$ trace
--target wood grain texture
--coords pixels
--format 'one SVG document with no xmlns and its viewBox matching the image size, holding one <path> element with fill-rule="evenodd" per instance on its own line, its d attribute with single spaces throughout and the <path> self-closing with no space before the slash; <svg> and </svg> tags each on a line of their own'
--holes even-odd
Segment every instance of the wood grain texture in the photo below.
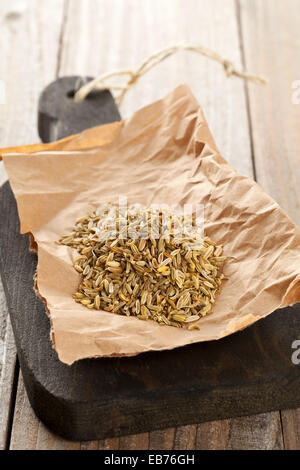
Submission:
<svg viewBox="0 0 300 470">
<path fill-rule="evenodd" d="M 300 379 L 297 368 L 291 362 L 291 345 L 295 329 L 300 327 L 299 306 L 278 311 L 241 332 L 216 342 L 199 343 L 170 351 L 145 353 L 132 358 L 115 358 L 79 361 L 71 366 L 66 366 L 58 360 L 49 340 L 49 321 L 45 313 L 43 303 L 35 296 L 33 288 L 33 277 L 36 267 L 36 255 L 28 251 L 28 238 L 19 233 L 19 224 L 15 200 L 7 182 L 0 191 L 0 212 L 4 222 L 0 228 L 1 250 L 1 266 L 21 368 L 29 399 L 37 415 L 54 431 L 60 435 L 72 439 L 95 439 L 132 434 L 166 427 L 207 421 L 218 418 L 226 418 L 299 405 L 299 398 L 296 392 Z M 193 448 L 196 429 L 192 427 L 178 428 L 174 439 L 176 449 Z M 147 447 L 147 434 L 120 439 L 120 448 Z M 292 382 L 295 388 L 286 389 Z M 257 347 L 257 341 L 265 347 Z M 191 357 L 196 357 L 198 361 L 191 361 Z"/>
<path fill-rule="evenodd" d="M 4 450 L 7 441 L 10 423 L 9 423 L 11 408 L 11 404 L 13 401 L 13 392 L 14 394 L 13 385 L 15 368 L 16 356 L 15 345 L 11 326 L 4 294 L 1 282 L 0 283 L 0 450 Z"/>
<path fill-rule="evenodd" d="M 119 443 L 120 438 L 119 438 L 115 437 L 117 438 L 113 438 L 97 441 L 91 441 L 95 444 L 96 444 L 98 449 L 101 450 L 119 450 L 120 446 L 120 441 Z"/>
<path fill-rule="evenodd" d="M 173 449 L 174 445 L 175 433 L 175 428 L 170 428 L 163 430 L 153 431 L 149 433 L 149 449 L 151 450 L 172 449 Z"/>
<path fill-rule="evenodd" d="M 130 0 L 126 2 L 111 0 L 109 9 L 105 0 L 69 2 L 62 38 L 62 48 L 58 56 L 57 66 L 60 75 L 71 74 L 95 75 L 121 67 L 134 67 L 152 51 L 183 39 L 200 43 L 217 50 L 233 60 L 236 66 L 243 64 L 239 40 L 239 29 L 234 0 L 219 0 L 207 2 L 200 0 L 184 0 L 145 1 Z M 284 173 L 286 162 L 281 155 L 287 155 L 288 167 L 295 164 L 293 157 L 299 154 L 294 150 L 299 148 L 298 136 L 293 132 L 292 147 L 287 136 L 280 140 L 280 127 L 284 125 L 285 136 L 291 135 L 290 122 L 284 123 L 277 110 L 282 109 L 289 111 L 282 95 L 274 108 L 265 113 L 282 84 L 280 80 L 280 67 L 286 57 L 265 58 L 275 45 L 277 52 L 291 44 L 289 34 L 294 45 L 298 32 L 287 32 L 288 7 L 284 7 L 284 27 L 279 28 L 279 16 L 271 12 L 274 0 L 263 2 L 253 0 L 241 3 L 241 28 L 246 66 L 252 71 L 268 74 L 268 67 L 275 67 L 275 83 L 272 94 L 254 85 L 249 86 L 250 113 L 256 169 L 259 181 L 290 213 L 296 221 L 297 215 L 295 204 L 294 188 L 290 191 L 289 181 L 299 181 L 298 165 L 295 172 Z M 245 85 L 237 79 L 227 80 L 219 66 L 197 56 L 181 54 L 170 59 L 143 78 L 136 88 L 130 91 L 121 110 L 124 115 L 129 115 L 139 107 L 162 96 L 180 82 L 187 82 L 204 108 L 205 113 L 222 154 L 242 173 L 252 175 L 251 143 L 245 91 Z M 100 449 L 134 448 L 138 441 L 142 446 L 148 441 L 149 448 L 157 449 L 186 448 L 193 445 L 197 448 L 281 448 L 282 444 L 279 413 L 270 413 L 248 418 L 242 418 L 160 431 L 124 438 L 109 439 L 80 444 L 81 449 Z M 74 445 L 56 438 L 35 419 L 30 416 L 30 407 L 25 398 L 21 383 L 18 393 L 11 448 L 53 448 L 57 446 L 64 448 Z M 294 412 L 283 412 L 283 425 L 286 446 L 299 446 L 299 415 Z M 49 15 L 49 5 L 40 6 L 38 12 L 32 11 L 34 20 L 41 30 L 41 15 Z M 7 135 L 7 145 L 16 143 L 16 129 L 15 124 Z M 277 41 L 278 28 L 283 38 L 263 51 L 261 44 Z M 23 40 L 29 45 L 35 40 L 25 28 Z M 36 88 L 24 91 L 27 100 L 38 95 Z M 48 48 L 44 40 L 40 50 L 40 57 L 43 62 Z M 28 122 L 32 123 L 33 110 L 31 102 L 27 112 Z M 292 108 L 294 128 L 298 109 Z M 273 168 L 273 155 L 281 161 Z M 27 69 L 23 75 L 29 80 L 31 72 Z M 36 132 L 34 125 L 29 124 L 30 132 Z M 297 26 L 296 13 L 291 13 L 294 17 L 293 24 Z M 58 47 L 58 41 L 54 40 L 51 48 Z M 298 0 L 291 1 L 294 11 Z M 25 430 L 28 425 L 30 429 L 27 438 Z M 23 141 L 29 143 L 28 139 L 23 133 Z M 289 84 L 288 100 L 292 92 Z M 275 196 L 279 186 L 281 195 Z M 272 145 L 268 144 L 272 133 Z M 60 8 L 55 7 L 59 17 Z M 47 61 L 46 67 L 52 68 Z"/>
<path fill-rule="evenodd" d="M 300 408 L 292 410 L 283 410 L 281 413 L 282 418 L 283 440 L 284 444 L 284 448 L 288 450 L 300 450 Z"/>
<path fill-rule="evenodd" d="M 95 90 L 89 94 L 88 98 L 80 102 L 76 102 L 72 99 L 72 95 L 79 83 L 84 84 L 89 78 L 78 76 L 66 76 L 61 77 L 54 81 L 45 88 L 40 96 L 38 107 L 38 123 L 39 135 L 43 143 L 51 142 L 65 138 L 73 134 L 77 134 L 83 131 L 88 127 L 93 127 L 121 120 L 119 111 L 109 90 Z"/>
<path fill-rule="evenodd" d="M 293 99 L 293 82 L 300 79 L 299 70 L 300 51 L 299 46 L 299 1 L 291 0 L 283 2 L 279 0 L 254 0 L 250 2 L 246 0 L 239 0 L 239 7 L 245 63 L 247 67 L 257 69 L 268 78 L 269 83 L 266 89 L 257 89 L 247 83 L 254 155 L 257 180 L 262 186 L 286 211 L 296 223 L 300 224 L 300 166 L 299 162 L 300 144 L 299 124 L 300 120 L 300 104 L 294 104 Z M 289 449 L 299 449 L 300 410 L 282 411 L 282 422 L 285 447 Z M 295 331 L 295 339 L 299 337 L 300 331 Z"/>
<path fill-rule="evenodd" d="M 240 0 L 240 11 L 243 45 L 246 67 L 257 70 L 268 78 L 269 82 L 267 87 L 255 87 L 250 84 L 246 84 L 248 90 L 253 144 L 257 181 L 281 206 L 296 223 L 300 223 L 300 166 L 299 162 L 300 140 L 299 126 L 300 118 L 300 104 L 293 104 L 293 82 L 299 79 L 299 61 L 300 57 L 299 40 L 299 0 L 284 1 L 278 0 Z"/>
<path fill-rule="evenodd" d="M 197 425 L 190 425 L 186 426 L 181 426 L 176 428 L 175 432 L 174 445 L 174 449 L 179 450 L 186 450 L 195 449 L 196 447 L 196 441 Z"/>
<path fill-rule="evenodd" d="M 283 441 L 281 429 L 280 416 L 278 412 L 272 412 L 270 413 L 265 413 L 249 417 L 238 418 L 227 420 L 204 423 L 198 426 L 196 441 L 196 448 L 203 450 L 221 450 L 225 449 L 234 450 L 276 450 L 283 449 Z"/>
<path fill-rule="evenodd" d="M 106 0 L 79 0 L 69 3 L 65 28 L 62 40 L 62 51 L 59 72 L 59 76 L 76 74 L 96 76 L 103 73 L 122 68 L 136 68 L 144 59 L 155 51 L 167 46 L 184 40 L 206 46 L 219 52 L 233 61 L 237 67 L 242 67 L 237 20 L 234 0 L 142 0 L 109 0 L 109 8 Z M 141 107 L 162 97 L 181 83 L 188 83 L 203 108 L 216 141 L 225 158 L 243 174 L 252 175 L 252 168 L 248 122 L 243 81 L 234 78 L 227 79 L 221 66 L 193 53 L 180 52 L 147 73 L 127 95 L 121 108 L 122 117 L 128 116 Z M 239 132 L 235 131 L 238 122 Z"/>
<path fill-rule="evenodd" d="M 18 2 L 1 2 L 0 11 L 1 34 L 0 39 L 0 78 L 4 81 L 5 99 L 0 106 L 0 134 L 1 146 L 18 145 L 38 141 L 36 121 L 36 110 L 39 92 L 55 75 L 55 71 L 59 45 L 59 39 L 63 6 L 61 0 L 55 0 L 46 8 L 37 0 L 25 0 Z M 2 285 L 0 279 L 0 450 L 6 442 L 9 411 L 9 401 L 13 399 L 12 390 L 16 355 L 11 327 L 7 316 L 7 312 Z M 1 162 L 0 161 L 0 186 L 8 179 Z"/>
<path fill-rule="evenodd" d="M 110 12 L 106 9 L 104 1 L 94 1 L 88 6 L 84 1 L 70 2 L 67 16 L 59 74 L 64 75 L 77 73 L 96 76 L 101 73 L 125 67 L 136 67 L 148 55 L 154 51 L 175 42 L 184 40 L 196 42 L 215 49 L 232 59 L 237 66 L 241 66 L 241 60 L 238 31 L 234 1 L 219 1 L 207 2 L 190 0 L 186 2 L 174 0 L 157 1 L 144 1 L 142 6 L 138 0 L 131 0 L 125 3 L 115 0 L 110 2 Z M 127 96 L 121 110 L 123 116 L 127 116 L 143 105 L 160 98 L 180 82 L 188 82 L 203 107 L 217 142 L 226 158 L 242 173 L 252 176 L 252 166 L 244 84 L 236 80 L 227 80 L 222 70 L 215 64 L 192 54 L 178 54 L 149 72 Z M 149 445 L 155 448 L 170 448 L 171 443 L 178 448 L 187 446 L 187 434 L 182 429 L 177 431 L 175 440 L 175 430 L 171 430 L 171 439 L 161 439 L 162 433 L 157 431 L 150 433 Z M 239 135 L 235 131 L 234 118 L 237 113 L 241 124 Z M 98 44 L 98 54 L 88 54 L 91 44 Z M 71 39 L 78 30 L 82 31 L 76 42 Z M 197 427 L 187 427 L 195 435 Z M 200 23 L 206 27 L 199 27 Z"/>
<path fill-rule="evenodd" d="M 76 450 L 80 449 L 80 443 L 67 441 L 50 433 L 46 427 L 41 423 L 35 415 L 30 405 L 24 386 L 21 374 L 20 376 L 15 411 L 14 420 L 11 438 L 10 449 L 11 450 Z"/>
<path fill-rule="evenodd" d="M 147 431 L 146 433 L 142 433 L 134 435 L 128 436 L 120 437 L 119 442 L 119 449 L 122 450 L 145 450 L 149 449 L 149 434 Z"/>
</svg>

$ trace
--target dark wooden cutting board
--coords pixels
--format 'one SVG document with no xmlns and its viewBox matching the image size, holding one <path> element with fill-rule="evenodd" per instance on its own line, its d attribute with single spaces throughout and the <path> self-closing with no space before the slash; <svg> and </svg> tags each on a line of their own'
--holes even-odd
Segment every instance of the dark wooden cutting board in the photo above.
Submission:
<svg viewBox="0 0 300 470">
<path fill-rule="evenodd" d="M 300 406 L 300 366 L 292 363 L 292 344 L 300 335 L 300 304 L 279 310 L 245 330 L 234 334 L 221 340 L 196 344 L 169 351 L 145 353 L 132 357 L 82 360 L 69 367 L 59 361 L 49 339 L 49 322 L 44 305 L 36 296 L 33 289 L 33 277 L 37 263 L 37 256 L 29 251 L 29 237 L 19 234 L 19 222 L 16 204 L 10 185 L 6 183 L 0 190 L 0 267 L 24 381 L 30 402 L 37 416 L 55 433 L 73 440 L 89 440 L 142 432 L 181 425 Z M 118 120 L 120 116 L 109 91 L 95 93 L 82 103 L 76 104 L 70 99 L 78 78 L 68 77 L 59 80 L 46 89 L 40 100 L 39 130 L 41 138 L 48 141 L 54 136 L 58 139 L 92 125 Z"/>
</svg>

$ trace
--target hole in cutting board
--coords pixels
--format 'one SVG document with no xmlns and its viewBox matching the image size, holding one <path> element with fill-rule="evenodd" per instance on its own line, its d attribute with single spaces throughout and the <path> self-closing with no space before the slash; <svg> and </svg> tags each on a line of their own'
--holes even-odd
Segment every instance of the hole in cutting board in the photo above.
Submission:
<svg viewBox="0 0 300 470">
<path fill-rule="evenodd" d="M 75 90 L 71 90 L 67 92 L 67 96 L 69 99 L 73 99 L 75 94 Z"/>
</svg>

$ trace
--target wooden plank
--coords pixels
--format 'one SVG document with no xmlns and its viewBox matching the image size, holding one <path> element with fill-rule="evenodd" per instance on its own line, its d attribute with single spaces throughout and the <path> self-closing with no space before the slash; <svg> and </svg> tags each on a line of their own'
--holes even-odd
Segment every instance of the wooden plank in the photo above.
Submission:
<svg viewBox="0 0 300 470">
<path fill-rule="evenodd" d="M 288 450 L 300 450 L 300 408 L 292 410 L 285 410 L 281 412 L 283 434 L 284 448 Z"/>
<path fill-rule="evenodd" d="M 276 408 L 283 404 L 290 407 L 294 398 L 294 390 L 285 390 L 286 377 L 297 388 L 299 376 L 294 366 L 290 363 L 290 370 L 285 366 L 290 360 L 290 343 L 298 324 L 290 319 L 297 318 L 292 308 L 278 312 L 246 330 L 216 343 L 196 344 L 189 347 L 129 358 L 87 361 L 81 361 L 69 367 L 58 361 L 49 341 L 49 322 L 42 303 L 35 298 L 32 283 L 36 265 L 36 256 L 28 252 L 28 239 L 18 233 L 16 204 L 7 183 L 4 188 L 7 193 L 0 195 L 1 206 L 0 211 L 4 222 L 0 231 L 4 255 L 1 260 L 5 283 L 9 290 L 9 302 L 20 362 L 29 397 L 38 416 L 60 435 L 76 439 L 88 439 L 148 430 L 165 426 L 215 419 L 217 411 L 219 417 L 239 416 L 250 412 Z M 176 449 L 194 445 L 192 437 L 196 430 L 192 428 L 179 429 L 176 436 Z M 140 441 L 136 442 L 137 437 L 130 438 L 121 446 L 140 447 L 145 436 L 138 436 Z M 265 345 L 263 355 L 255 346 L 253 339 L 259 332 L 260 343 Z M 226 373 L 216 374 L 215 363 Z M 191 367 L 190 357 L 198 357 L 197 362 Z M 285 329 L 278 327 L 284 321 Z M 172 384 L 172 394 L 167 384 Z M 31 332 L 39 332 L 38 337 Z M 281 363 L 284 356 L 287 362 Z M 145 359 L 148 365 L 145 371 Z"/>
<path fill-rule="evenodd" d="M 92 2 L 91 9 L 83 2 L 69 5 L 68 19 L 63 40 L 63 46 L 60 74 L 86 74 L 94 75 L 125 67 L 135 67 L 150 53 L 174 42 L 184 39 L 206 45 L 219 51 L 232 60 L 238 67 L 242 65 L 234 1 L 203 2 L 198 0 L 186 2 L 172 0 L 163 2 L 155 1 L 144 1 L 141 9 L 139 1 L 130 1 L 130 5 L 115 1 L 110 3 L 109 11 L 104 8 L 103 2 Z M 224 156 L 243 174 L 252 175 L 252 165 L 244 84 L 236 80 L 227 80 L 217 65 L 192 55 L 181 54 L 169 59 L 142 79 L 135 88 L 129 92 L 121 109 L 123 116 L 129 115 L 141 106 L 161 97 L 180 82 L 187 82 L 201 103 L 206 113 L 208 121 Z M 196 433 L 196 426 L 188 426 L 174 430 L 150 432 L 149 448 L 188 448 Z M 88 54 L 92 44 L 98 44 L 98 54 Z M 127 17 L 127 28 L 122 27 L 125 10 L 131 9 Z M 82 33 L 76 42 L 70 40 L 78 29 Z M 146 29 L 141 20 L 142 16 L 148 20 Z M 238 115 L 239 131 L 236 134 L 236 119 Z M 201 23 L 206 25 L 205 29 L 198 26 L 200 17 Z"/>
<path fill-rule="evenodd" d="M 134 435 L 128 436 L 120 437 L 119 442 L 119 449 L 122 450 L 147 450 L 149 447 L 149 434 L 147 431 L 146 433 L 142 433 Z"/>
<path fill-rule="evenodd" d="M 53 79 L 55 75 L 58 45 L 63 13 L 63 3 L 59 0 L 54 0 L 50 5 L 43 5 L 37 0 L 30 0 L 26 2 L 5 3 L 1 5 L 0 13 L 1 25 L 0 47 L 1 51 L 0 76 L 4 83 L 5 95 L 3 104 L 0 104 L 0 137 L 2 146 L 17 145 L 36 142 L 38 138 L 36 121 L 38 96 L 40 89 Z M 12 391 L 16 356 L 12 332 L 7 312 L 2 285 L 0 280 L 0 403 L 0 449 L 4 448 L 8 433 L 10 402 L 13 398 Z M 1 161 L 0 166 L 0 185 L 4 183 L 7 178 Z"/>
<path fill-rule="evenodd" d="M 67 441 L 50 433 L 48 429 L 41 423 L 35 415 L 30 405 L 24 386 L 22 376 L 20 376 L 18 388 L 13 426 L 10 446 L 10 450 L 75 450 L 80 450 L 80 443 Z"/>
<path fill-rule="evenodd" d="M 149 450 L 173 449 L 174 445 L 175 433 L 175 428 L 169 428 L 167 429 L 155 431 L 149 433 Z"/>
<path fill-rule="evenodd" d="M 281 430 L 280 416 L 278 412 L 271 412 L 248 417 L 238 418 L 227 420 L 204 423 L 198 427 L 196 441 L 196 448 L 202 450 L 221 450 L 225 449 L 240 450 L 276 450 L 283 449 L 283 442 Z"/>
<path fill-rule="evenodd" d="M 37 141 L 36 110 L 39 90 L 54 76 L 61 19 L 62 7 L 60 0 L 55 0 L 50 7 L 42 8 L 38 0 L 31 0 L 26 2 L 2 3 L 0 10 L 1 29 L 0 44 L 1 53 L 0 76 L 4 86 L 4 98 L 0 105 L 0 137 L 2 146 L 18 145 Z M 10 401 L 13 397 L 12 390 L 16 357 L 13 337 L 9 319 L 8 320 L 6 305 L 2 285 L 0 279 L 0 449 L 4 448 L 7 437 L 9 421 Z M 0 161 L 0 186 L 8 179 L 1 162 Z M 49 16 L 53 19 L 48 22 Z M 48 53 L 42 54 L 42 50 Z M 20 76 L 22 80 L 18 83 Z"/>
<path fill-rule="evenodd" d="M 84 83 L 84 79 L 78 76 L 65 76 L 56 80 L 46 87 L 41 94 L 39 102 L 38 117 L 38 123 L 39 135 L 42 141 L 46 143 L 60 140 L 73 134 L 77 134 L 89 127 L 93 127 L 121 120 L 118 108 L 109 90 L 98 90 L 90 94 L 88 98 L 80 102 L 76 102 L 70 98 L 79 80 Z"/>
<path fill-rule="evenodd" d="M 0 450 L 4 450 L 8 439 L 10 414 L 11 408 L 10 406 L 13 400 L 13 395 L 14 391 L 13 389 L 16 355 L 14 340 L 11 326 L 8 314 L 3 288 L 0 281 Z"/>
<path fill-rule="evenodd" d="M 296 91 L 293 87 L 294 82 L 299 79 L 299 49 L 298 44 L 299 22 L 299 2 L 295 0 L 290 0 L 283 2 L 279 0 L 254 0 L 250 2 L 244 0 L 240 0 L 240 14 L 246 66 L 254 70 L 258 70 L 268 78 L 269 83 L 267 88 L 258 89 L 248 84 L 249 104 L 253 141 L 253 146 L 257 179 L 267 192 L 272 195 L 296 223 L 300 223 L 300 189 L 299 185 L 300 177 L 300 167 L 299 163 L 300 143 L 299 127 L 300 117 L 300 104 L 296 104 L 298 100 L 293 95 Z M 299 431 L 300 427 L 300 410 L 282 411 L 282 423 L 285 447 L 291 449 L 300 449 Z M 299 338 L 299 332 L 295 331 L 295 339 Z"/>
<path fill-rule="evenodd" d="M 232 42 L 223 41 L 222 32 L 216 37 L 209 36 L 210 40 L 207 44 L 207 35 L 199 27 L 197 19 L 200 12 L 204 24 L 208 25 L 213 24 L 212 12 L 220 10 L 215 2 L 210 2 L 204 6 L 202 1 L 181 2 L 169 1 L 153 1 L 143 1 L 143 8 L 139 1 L 130 1 L 130 5 L 114 1 L 110 3 L 113 21 L 108 20 L 109 11 L 105 10 L 103 2 L 94 2 L 90 11 L 84 2 L 77 2 L 76 9 L 74 4 L 70 4 L 61 64 L 61 73 L 65 74 L 76 73 L 96 76 L 107 71 L 130 67 L 137 67 L 142 60 L 152 52 L 184 38 L 205 44 L 209 47 L 222 47 L 227 44 L 228 50 L 223 52 L 232 52 Z M 188 57 L 181 54 L 176 57 L 170 58 L 143 78 L 133 90 L 129 92 L 121 109 L 122 115 L 126 117 L 140 107 L 161 97 L 181 81 L 189 83 L 193 91 L 203 104 L 204 110 L 211 113 L 207 117 L 212 119 L 214 106 L 218 103 L 225 115 L 225 107 L 223 91 L 226 80 L 222 74 L 222 70 L 217 71 L 217 65 L 205 62 L 203 58 Z M 165 436 L 161 431 L 150 432 L 149 448 L 166 449 L 173 447 L 175 429 L 170 429 Z M 243 154 L 238 163 L 240 171 L 249 174 L 251 170 L 250 154 L 245 155 L 246 144 L 239 149 Z M 232 129 L 225 133 L 218 131 L 216 137 L 221 145 L 228 149 L 228 142 L 224 142 L 224 134 L 232 140 Z M 176 443 L 178 449 L 181 445 L 186 446 L 186 435 L 179 430 Z M 82 33 L 76 46 L 70 39 L 78 28 Z M 226 19 L 231 15 L 231 21 L 235 21 L 231 1 L 226 10 Z M 99 55 L 88 54 L 89 49 L 94 43 L 98 44 Z M 126 29 L 122 27 L 125 11 L 129 6 L 131 14 L 126 16 L 128 21 Z M 238 84 L 238 100 L 244 100 L 242 84 Z M 247 142 L 248 128 L 247 123 L 244 127 L 243 143 Z M 132 446 L 134 437 L 122 443 Z M 239 55 L 239 47 L 236 39 L 235 55 Z M 141 21 L 141 17 L 147 18 L 147 28 Z M 100 38 L 98 24 L 102 25 Z M 196 426 L 189 426 L 195 433 Z M 182 37 L 178 38 L 178 31 L 182 32 Z M 223 122 L 230 122 L 224 118 Z M 80 8 L 81 14 L 77 15 Z M 245 123 L 247 118 L 244 114 Z"/>
<path fill-rule="evenodd" d="M 67 73 L 94 74 L 123 66 L 136 65 L 145 55 L 178 39 L 178 30 L 187 39 L 192 39 L 209 47 L 214 48 L 231 58 L 238 66 L 241 61 L 234 7 L 234 2 L 230 0 L 217 0 L 213 2 L 194 1 L 186 2 L 180 1 L 150 2 L 144 1 L 142 10 L 138 1 L 131 1 L 129 21 L 124 30 L 122 26 L 124 19 L 124 4 L 119 2 L 111 2 L 109 11 L 105 9 L 103 2 L 92 2 L 87 7 L 87 2 L 72 2 L 69 7 L 68 19 L 63 40 L 63 46 L 59 70 L 61 75 Z M 188 82 L 204 107 L 209 122 L 224 156 L 244 174 L 251 174 L 252 170 L 250 145 L 244 85 L 236 79 L 226 81 L 217 64 L 211 64 L 200 58 L 181 56 L 170 59 L 146 77 L 141 82 L 126 100 L 122 112 L 128 115 L 140 106 L 161 96 L 181 81 Z M 180 428 L 176 430 L 176 448 L 186 448 L 193 445 L 196 434 L 196 426 L 191 426 L 184 430 Z M 91 44 L 97 44 L 102 67 L 99 71 L 98 57 L 90 52 Z M 276 419 L 271 418 L 271 423 L 278 423 L 278 413 Z M 237 115 L 240 132 L 236 133 Z M 199 18 L 206 27 L 199 28 Z M 147 28 L 141 18 L 147 18 Z M 128 444 L 133 448 L 135 438 Z M 79 38 L 77 34 L 78 28 L 82 32 Z M 256 420 L 256 426 L 260 427 L 260 422 Z M 97 445 L 90 442 L 87 447 Z M 112 54 L 113 50 L 123 53 Z M 77 41 L 71 41 L 76 35 Z M 151 435 L 149 441 L 151 446 Z M 230 447 L 230 443 L 225 444 Z"/>
<path fill-rule="evenodd" d="M 174 449 L 179 450 L 186 450 L 195 449 L 196 442 L 197 426 L 195 425 L 190 425 L 186 426 L 181 426 L 176 428 L 175 434 L 174 445 Z M 199 425 L 200 427 L 201 429 L 201 425 Z"/>
<path fill-rule="evenodd" d="M 100 450 L 119 450 L 120 446 L 119 439 L 121 438 L 114 437 L 116 438 L 112 438 L 98 441 L 92 441 L 97 447 Z"/>
<path fill-rule="evenodd" d="M 234 0 L 215 0 L 208 2 L 204 0 L 146 0 L 110 1 L 108 6 L 105 0 L 78 1 L 69 3 L 68 18 L 65 28 L 59 75 L 85 75 L 96 76 L 102 73 L 129 67 L 136 68 L 147 56 L 164 47 L 184 40 L 204 45 L 219 52 L 233 61 L 237 67 L 242 67 Z M 193 53 L 181 52 L 169 58 L 145 75 L 127 95 L 121 108 L 122 117 L 129 116 L 139 108 L 162 97 L 181 83 L 187 83 L 201 103 L 217 143 L 225 158 L 243 174 L 252 175 L 252 167 L 248 123 L 243 80 L 227 79 L 221 66 Z M 239 132 L 235 131 L 238 122 Z"/>
<path fill-rule="evenodd" d="M 1 113 L 1 146 L 17 145 L 34 143 L 38 141 L 37 124 L 37 106 L 40 90 L 48 84 L 55 76 L 64 3 L 60 0 L 55 0 L 48 4 L 42 3 L 38 0 L 29 0 L 25 2 L 12 2 L 1 5 L 1 30 L 0 43 L 1 51 L 0 76 L 5 85 L 5 103 L 0 105 Z"/>
<path fill-rule="evenodd" d="M 300 118 L 300 104 L 293 104 L 293 95 L 295 91 L 292 87 L 294 81 L 299 79 L 299 48 L 298 44 L 299 22 L 299 0 L 290 0 L 283 2 L 279 0 L 254 0 L 250 2 L 246 0 L 240 0 L 240 10 L 246 67 L 259 72 L 268 78 L 269 82 L 268 87 L 256 87 L 248 83 L 249 103 L 257 180 L 261 185 L 287 212 L 297 224 L 300 220 L 300 190 L 299 186 L 300 176 L 299 154 L 300 146 L 299 124 Z"/>
</svg>

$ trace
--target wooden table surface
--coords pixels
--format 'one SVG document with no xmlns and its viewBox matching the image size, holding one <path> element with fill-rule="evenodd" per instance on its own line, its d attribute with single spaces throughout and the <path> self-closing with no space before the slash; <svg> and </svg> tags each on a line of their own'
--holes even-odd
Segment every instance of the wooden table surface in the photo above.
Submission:
<svg viewBox="0 0 300 470">
<path fill-rule="evenodd" d="M 58 76 L 79 74 L 93 76 L 120 68 L 135 67 L 147 56 L 158 49 L 183 40 L 200 44 L 215 50 L 234 62 L 236 66 L 263 75 L 269 79 L 268 86 L 259 86 L 234 78 L 227 79 L 219 65 L 192 53 L 179 53 L 148 73 L 126 97 L 121 109 L 122 116 L 126 117 L 139 108 L 161 97 L 182 82 L 188 83 L 202 106 L 221 153 L 240 173 L 252 176 L 285 210 L 296 223 L 300 223 L 300 104 L 293 104 L 293 83 L 300 78 L 299 62 L 300 56 L 300 0 L 43 0 L 16 0 L 12 2 L 1 2 L 0 11 L 1 30 L 0 43 L 0 86 L 5 89 L 5 96 L 0 97 L 0 147 L 38 142 L 36 115 L 39 92 Z M 300 449 L 300 410 L 284 410 L 247 417 L 185 426 L 131 436 L 88 442 L 68 442 L 52 434 L 35 416 L 28 402 L 17 360 L 15 348 L 3 290 L 0 283 L 0 449 L 266 449 Z M 0 185 L 6 180 L 4 169 L 0 165 Z"/>
</svg>

